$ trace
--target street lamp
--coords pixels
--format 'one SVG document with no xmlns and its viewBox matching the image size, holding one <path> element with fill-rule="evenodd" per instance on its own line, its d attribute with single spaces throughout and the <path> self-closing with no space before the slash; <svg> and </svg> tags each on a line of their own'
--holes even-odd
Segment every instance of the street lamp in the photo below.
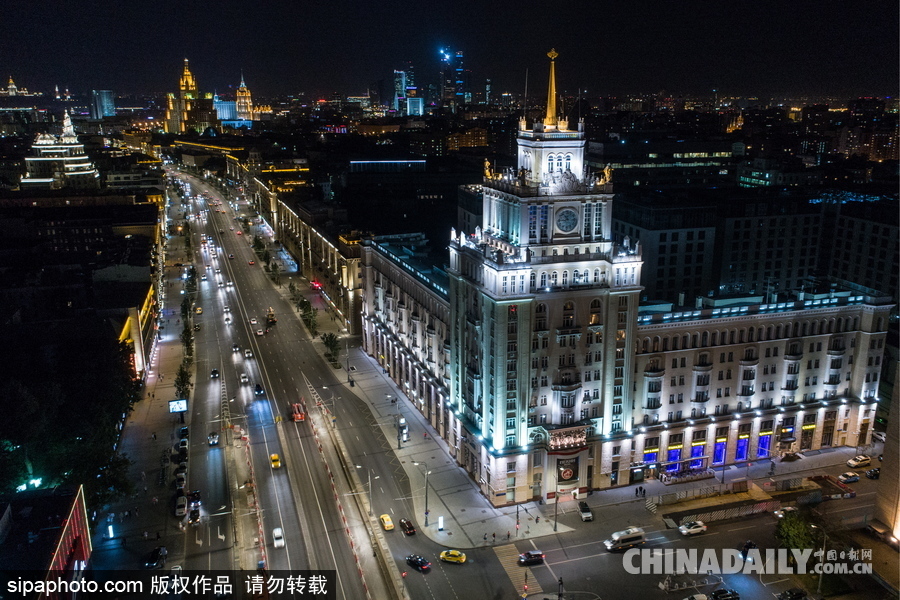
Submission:
<svg viewBox="0 0 900 600">
<path fill-rule="evenodd" d="M 824 528 L 813 524 L 811 524 L 810 527 L 816 529 L 820 529 L 823 535 L 822 549 L 821 550 L 820 569 L 817 588 L 817 595 L 821 596 L 823 576 L 824 570 L 822 566 L 825 560 L 826 553 L 827 539 L 827 533 Z"/>
<path fill-rule="evenodd" d="M 425 472 L 425 527 L 428 527 L 428 518 L 429 514 L 428 501 L 428 475 L 431 473 L 428 469 L 427 464 L 423 461 L 415 461 L 411 463 L 417 466 L 421 464 L 425 469 L 424 474 Z"/>
<path fill-rule="evenodd" d="M 368 471 L 368 482 L 367 486 L 368 490 L 369 508 L 368 512 L 371 517 L 373 515 L 372 502 L 372 481 L 371 468 Z M 360 465 L 354 465 L 358 469 L 364 468 Z M 375 477 L 376 480 L 380 478 L 380 475 Z"/>
</svg>

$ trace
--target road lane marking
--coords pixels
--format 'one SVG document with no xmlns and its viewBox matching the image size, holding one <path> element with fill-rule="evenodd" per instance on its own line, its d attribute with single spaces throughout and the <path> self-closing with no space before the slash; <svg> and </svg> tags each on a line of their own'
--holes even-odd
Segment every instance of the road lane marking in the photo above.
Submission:
<svg viewBox="0 0 900 600">
<path fill-rule="evenodd" d="M 518 565 L 518 558 L 519 554 L 518 550 L 514 544 L 506 544 L 499 546 L 495 546 L 493 550 L 505 572 L 506 572 L 512 584 L 517 595 L 523 592 L 527 576 L 528 594 L 542 594 L 543 590 L 534 575 L 531 567 L 522 566 Z"/>
</svg>

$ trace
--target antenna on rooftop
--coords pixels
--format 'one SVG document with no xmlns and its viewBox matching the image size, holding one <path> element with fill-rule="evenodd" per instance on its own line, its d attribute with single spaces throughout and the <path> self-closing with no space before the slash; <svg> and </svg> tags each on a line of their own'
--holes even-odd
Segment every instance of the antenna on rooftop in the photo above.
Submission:
<svg viewBox="0 0 900 600">
<path fill-rule="evenodd" d="M 525 86 L 523 102 L 523 118 L 527 118 L 527 95 L 528 73 L 528 68 L 526 68 L 525 81 Z"/>
</svg>

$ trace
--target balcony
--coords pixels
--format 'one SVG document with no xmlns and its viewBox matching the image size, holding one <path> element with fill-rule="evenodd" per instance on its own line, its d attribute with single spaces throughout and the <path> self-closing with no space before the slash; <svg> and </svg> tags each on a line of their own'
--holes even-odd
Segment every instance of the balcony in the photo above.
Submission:
<svg viewBox="0 0 900 600">
<path fill-rule="evenodd" d="M 789 381 L 782 386 L 781 389 L 785 391 L 795 391 L 799 389 L 799 385 L 798 382 L 794 381 Z"/>
<path fill-rule="evenodd" d="M 695 364 L 692 368 L 693 372 L 698 373 L 704 373 L 711 372 L 713 365 L 710 363 L 706 364 Z"/>
<path fill-rule="evenodd" d="M 740 366 L 754 366 L 758 365 L 759 361 L 759 357 L 755 357 L 753 358 L 746 358 L 739 361 Z"/>
<path fill-rule="evenodd" d="M 802 359 L 803 355 L 802 351 L 794 351 L 797 353 L 792 353 L 789 351 L 784 355 L 784 359 L 788 361 L 798 361 Z"/>
<path fill-rule="evenodd" d="M 645 378 L 659 378 L 665 376 L 665 369 L 660 367 L 653 367 L 649 366 L 645 369 L 644 374 Z"/>
<path fill-rule="evenodd" d="M 552 391 L 569 392 L 575 391 L 580 388 L 582 384 L 580 380 L 574 380 L 570 382 L 554 382 L 551 386 Z"/>
<path fill-rule="evenodd" d="M 846 350 L 845 348 L 836 349 L 830 348 L 827 351 L 827 355 L 830 356 L 842 356 L 845 354 Z"/>
</svg>

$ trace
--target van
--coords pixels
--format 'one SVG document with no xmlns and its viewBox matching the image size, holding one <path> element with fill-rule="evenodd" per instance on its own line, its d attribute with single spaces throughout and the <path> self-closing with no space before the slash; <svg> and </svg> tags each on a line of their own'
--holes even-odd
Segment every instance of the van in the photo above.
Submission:
<svg viewBox="0 0 900 600">
<path fill-rule="evenodd" d="M 593 521 L 593 515 L 591 510 L 587 503 L 581 500 L 578 504 L 579 513 L 582 521 Z"/>
<path fill-rule="evenodd" d="M 637 527 L 631 527 L 627 529 L 613 533 L 611 537 L 603 542 L 609 552 L 627 549 L 644 543 L 646 540 L 644 530 Z"/>
<path fill-rule="evenodd" d="M 886 436 L 885 432 L 875 431 L 872 436 L 873 441 L 881 442 L 885 442 L 886 440 Z"/>
</svg>

